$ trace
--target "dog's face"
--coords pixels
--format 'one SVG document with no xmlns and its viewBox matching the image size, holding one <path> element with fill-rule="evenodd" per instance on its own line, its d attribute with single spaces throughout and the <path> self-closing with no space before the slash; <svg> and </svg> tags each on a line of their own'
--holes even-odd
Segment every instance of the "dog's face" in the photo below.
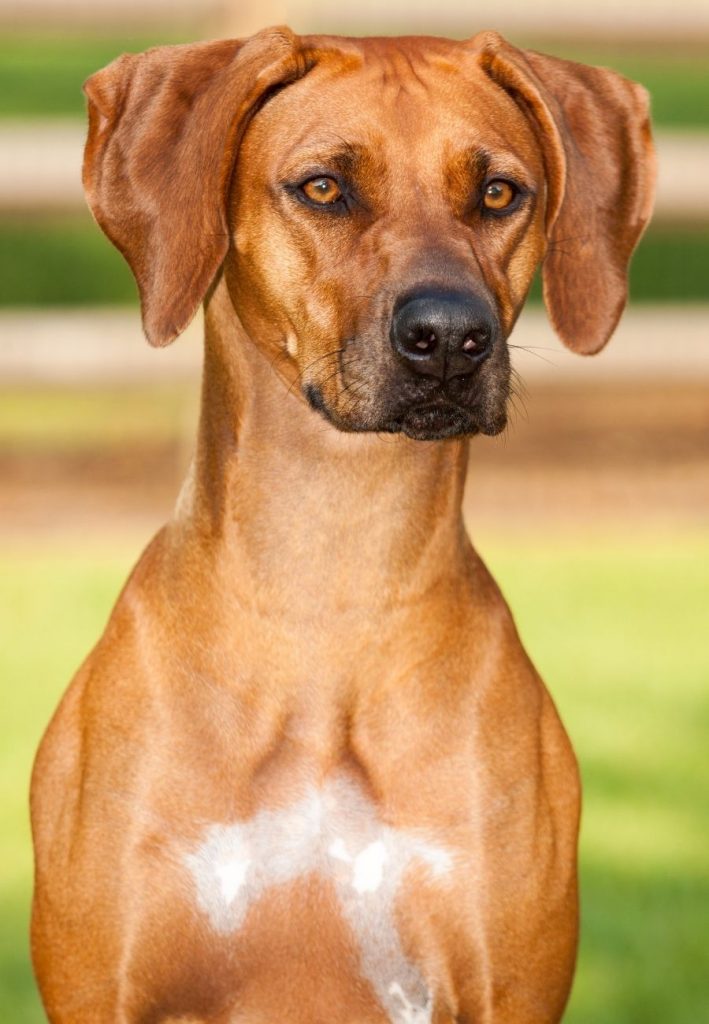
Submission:
<svg viewBox="0 0 709 1024">
<path fill-rule="evenodd" d="M 512 99 L 490 81 L 472 56 L 428 41 L 414 39 L 365 45 L 362 54 L 332 55 L 299 81 L 277 93 L 255 116 L 242 141 L 232 189 L 230 219 L 235 244 L 224 269 L 237 312 L 252 336 L 297 363 L 300 387 L 311 405 L 342 430 L 399 431 L 420 439 L 500 431 L 505 423 L 510 371 L 506 340 L 544 249 L 545 175 L 540 148 L 532 128 Z"/>
<path fill-rule="evenodd" d="M 160 48 L 116 61 L 88 81 L 90 127 L 83 172 L 87 195 L 98 221 L 128 260 L 139 284 L 146 333 L 153 344 L 167 344 L 186 326 L 220 270 L 246 332 L 302 391 L 311 406 L 342 430 L 403 432 L 421 440 L 500 431 L 505 423 L 510 371 L 506 341 L 542 257 L 545 300 L 553 324 L 567 345 L 579 352 L 598 352 L 613 331 L 625 303 L 627 262 L 649 216 L 653 189 L 653 166 L 645 91 L 611 72 L 516 49 L 491 32 L 463 42 L 421 38 L 355 40 L 296 36 L 283 29 L 266 31 L 248 40 Z"/>
</svg>

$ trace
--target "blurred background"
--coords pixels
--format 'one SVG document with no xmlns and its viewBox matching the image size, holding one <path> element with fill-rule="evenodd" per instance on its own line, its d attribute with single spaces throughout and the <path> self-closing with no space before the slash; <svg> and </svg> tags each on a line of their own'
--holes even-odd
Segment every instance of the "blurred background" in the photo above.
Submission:
<svg viewBox="0 0 709 1024">
<path fill-rule="evenodd" d="M 554 339 L 536 291 L 514 334 L 514 360 L 527 386 L 504 437 L 473 442 L 465 513 L 471 534 L 512 604 L 522 636 L 558 704 L 580 759 L 585 787 L 582 857 L 583 931 L 578 973 L 567 1024 L 694 1024 L 709 1019 L 709 144 L 709 6 L 702 0 L 595 0 L 587 5 L 509 0 L 494 9 L 454 0 L 340 3 L 332 9 L 304 0 L 228 3 L 197 0 L 0 0 L 0 836 L 0 1020 L 17 1024 L 43 1021 L 29 966 L 27 932 L 31 871 L 26 791 L 34 748 L 69 678 L 98 636 L 123 579 L 152 533 L 169 514 L 191 450 L 196 420 L 201 353 L 199 321 L 168 350 L 150 350 L 141 337 L 135 289 L 128 269 L 92 221 L 83 201 L 79 174 L 84 130 L 83 79 L 119 53 L 161 43 L 246 34 L 268 24 L 288 22 L 295 30 L 377 34 L 424 32 L 463 37 L 495 27 L 516 43 L 577 60 L 611 66 L 646 85 L 652 95 L 661 173 L 656 216 L 632 263 L 630 308 L 608 349 L 594 360 L 571 356 Z"/>
</svg>

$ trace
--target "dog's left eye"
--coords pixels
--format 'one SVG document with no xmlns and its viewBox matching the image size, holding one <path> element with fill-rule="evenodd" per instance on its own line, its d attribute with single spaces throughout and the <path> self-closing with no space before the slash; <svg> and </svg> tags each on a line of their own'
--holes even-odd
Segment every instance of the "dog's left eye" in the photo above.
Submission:
<svg viewBox="0 0 709 1024">
<path fill-rule="evenodd" d="M 334 204 L 343 198 L 343 194 L 338 184 L 332 177 L 322 176 L 311 179 L 300 186 L 302 192 L 309 201 L 318 205 L 326 206 Z"/>
<path fill-rule="evenodd" d="M 497 212 L 507 210 L 513 205 L 519 194 L 519 190 L 511 183 L 502 179 L 495 179 L 487 184 L 484 189 L 483 196 L 483 204 L 486 209 Z"/>
</svg>

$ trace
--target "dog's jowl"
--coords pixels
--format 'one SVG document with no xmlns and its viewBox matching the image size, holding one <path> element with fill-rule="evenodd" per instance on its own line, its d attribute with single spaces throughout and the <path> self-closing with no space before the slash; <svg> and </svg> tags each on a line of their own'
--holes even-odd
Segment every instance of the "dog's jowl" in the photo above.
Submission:
<svg viewBox="0 0 709 1024">
<path fill-rule="evenodd" d="M 119 58 L 85 84 L 90 118 L 83 178 L 91 211 L 136 275 L 147 340 L 166 346 L 205 304 L 205 358 L 200 425 L 192 467 L 171 519 L 148 547 L 126 585 L 102 636 L 68 689 L 39 749 L 31 792 L 37 871 L 31 943 L 39 985 L 51 1024 L 489 1024 L 556 1024 L 570 991 L 577 945 L 576 854 L 579 790 L 575 758 L 550 698 L 522 648 L 505 602 L 463 530 L 461 503 L 470 436 L 503 431 L 510 388 L 509 335 L 540 264 L 547 310 L 563 342 L 583 354 L 603 348 L 625 304 L 627 266 L 652 204 L 653 164 L 645 91 L 616 74 L 517 49 L 489 31 L 462 42 L 423 38 L 352 40 L 272 29 L 248 39 L 159 48 Z"/>
</svg>

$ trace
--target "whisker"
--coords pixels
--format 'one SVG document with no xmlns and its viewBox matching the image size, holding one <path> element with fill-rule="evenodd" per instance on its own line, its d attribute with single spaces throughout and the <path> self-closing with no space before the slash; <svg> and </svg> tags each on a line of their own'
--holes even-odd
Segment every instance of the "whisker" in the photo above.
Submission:
<svg viewBox="0 0 709 1024">
<path fill-rule="evenodd" d="M 558 363 L 540 354 L 540 351 L 536 350 L 535 347 L 516 345 L 508 345 L 508 347 L 528 352 L 537 358 L 556 368 L 559 368 Z M 543 351 L 555 351 L 554 349 L 548 348 Z"/>
</svg>

